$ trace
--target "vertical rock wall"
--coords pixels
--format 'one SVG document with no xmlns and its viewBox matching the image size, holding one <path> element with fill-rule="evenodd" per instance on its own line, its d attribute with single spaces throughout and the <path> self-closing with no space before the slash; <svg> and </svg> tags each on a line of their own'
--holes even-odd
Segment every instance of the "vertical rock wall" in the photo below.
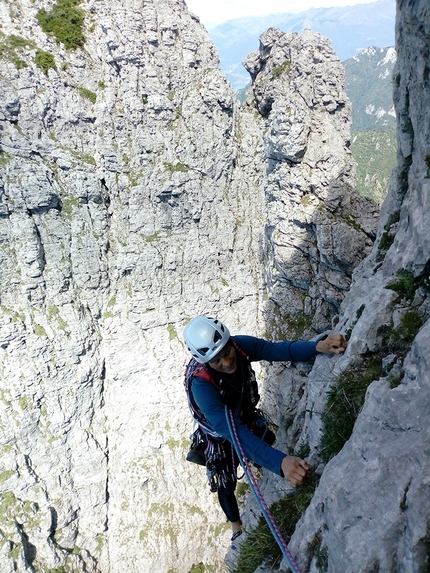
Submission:
<svg viewBox="0 0 430 573">
<path fill-rule="evenodd" d="M 341 359 L 319 358 L 309 380 L 303 405 L 306 421 L 301 439 L 312 446 L 314 463 L 318 463 L 318 443 L 321 437 L 321 417 L 314 414 L 323 411 L 327 387 L 339 382 L 339 376 L 367 375 L 366 364 L 378 365 L 379 373 L 368 388 L 364 407 L 359 415 L 351 437 L 338 455 L 331 460 L 324 470 L 319 487 L 292 540 L 291 547 L 305 571 L 314 573 L 323 570 L 331 573 L 389 571 L 415 573 L 427 571 L 429 567 L 429 437 L 428 415 L 430 404 L 428 349 L 430 341 L 429 304 L 430 251 L 428 242 L 429 214 L 429 82 L 430 11 L 428 1 L 398 1 L 396 40 L 398 59 L 393 80 L 395 105 L 398 122 L 398 168 L 393 172 L 389 193 L 383 206 L 377 240 L 370 256 L 356 268 L 351 288 L 341 308 L 339 327 L 351 336 L 347 353 Z"/>
</svg>

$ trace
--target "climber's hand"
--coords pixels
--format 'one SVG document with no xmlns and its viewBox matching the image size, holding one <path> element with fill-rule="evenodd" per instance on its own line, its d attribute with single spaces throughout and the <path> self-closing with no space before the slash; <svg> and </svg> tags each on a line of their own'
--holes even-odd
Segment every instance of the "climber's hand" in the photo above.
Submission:
<svg viewBox="0 0 430 573">
<path fill-rule="evenodd" d="M 319 352 L 331 354 L 340 354 L 344 352 L 348 344 L 342 334 L 332 334 L 323 339 L 318 342 L 315 349 Z"/>
<path fill-rule="evenodd" d="M 302 484 L 307 475 L 308 471 L 310 468 L 309 464 L 305 461 L 298 457 L 292 456 L 285 456 L 282 461 L 281 466 L 284 476 L 290 484 L 294 487 L 296 487 Z"/>
</svg>

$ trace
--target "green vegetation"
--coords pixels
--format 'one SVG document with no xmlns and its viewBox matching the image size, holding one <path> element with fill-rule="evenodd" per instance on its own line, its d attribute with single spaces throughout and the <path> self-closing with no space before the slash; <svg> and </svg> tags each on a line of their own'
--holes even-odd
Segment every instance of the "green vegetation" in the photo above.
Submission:
<svg viewBox="0 0 430 573">
<path fill-rule="evenodd" d="M 294 313 L 294 314 L 286 312 L 278 305 L 275 302 L 272 307 L 273 318 L 268 325 L 268 332 L 263 336 L 268 337 L 272 337 L 278 340 L 285 340 L 300 339 L 304 338 L 312 323 L 314 316 L 313 314 L 307 314 L 303 311 Z M 303 307 L 304 305 L 304 298 L 303 300 Z"/>
<path fill-rule="evenodd" d="M 328 552 L 327 548 L 322 546 L 322 538 L 318 533 L 314 538 L 311 543 L 308 547 L 308 553 L 310 557 L 316 558 L 316 567 L 320 573 L 327 573 L 328 569 Z"/>
<path fill-rule="evenodd" d="M 88 154 L 84 153 L 82 155 L 81 153 L 81 158 L 84 162 L 92 165 L 96 165 L 96 161 L 94 157 Z"/>
<path fill-rule="evenodd" d="M 303 312 L 292 315 L 287 313 L 284 317 L 285 321 L 284 323 L 288 328 L 288 335 L 283 339 L 299 339 L 303 338 L 304 334 L 310 327 L 312 322 L 313 316 L 311 315 L 307 315 Z"/>
<path fill-rule="evenodd" d="M 0 149 L 0 166 L 4 166 L 5 165 L 11 160 L 11 156 L 7 154 L 7 153 Z"/>
<path fill-rule="evenodd" d="M 382 338 L 382 343 L 386 351 L 397 356 L 399 364 L 402 365 L 404 359 L 421 327 L 425 323 L 425 319 L 416 309 L 412 309 L 405 312 L 397 326 L 381 326 L 378 330 L 378 335 Z M 387 379 L 391 388 L 396 388 L 401 383 L 403 376 L 403 368 L 396 368 L 389 373 Z"/>
<path fill-rule="evenodd" d="M 66 195 L 62 198 L 61 209 L 61 213 L 65 218 L 71 220 L 74 210 L 78 208 L 80 204 L 78 199 L 72 195 Z"/>
<path fill-rule="evenodd" d="M 285 60 L 282 64 L 273 68 L 272 73 L 270 80 L 272 81 L 280 76 L 285 73 L 288 75 L 290 73 L 291 67 L 291 61 L 287 60 Z"/>
<path fill-rule="evenodd" d="M 103 547 L 104 541 L 102 536 L 97 536 L 96 539 L 96 549 L 99 553 L 101 551 Z"/>
<path fill-rule="evenodd" d="M 392 85 L 392 79 L 391 74 L 381 75 L 381 62 L 385 59 L 388 48 L 371 51 L 366 51 L 343 62 L 345 73 L 345 89 L 352 104 L 352 132 L 356 133 L 375 129 L 383 131 L 389 130 L 396 127 L 396 118 L 386 113 L 393 108 Z M 388 70 L 394 68 L 394 62 L 385 62 L 384 66 Z M 377 114 L 377 109 L 385 113 Z"/>
<path fill-rule="evenodd" d="M 9 470 L 2 472 L 0 475 L 0 484 L 4 483 L 6 481 L 16 473 L 14 470 Z"/>
<path fill-rule="evenodd" d="M 404 269 L 399 269 L 396 274 L 397 275 L 397 279 L 389 283 L 386 288 L 390 289 L 400 294 L 405 298 L 410 301 L 414 298 L 417 286 L 413 273 Z"/>
<path fill-rule="evenodd" d="M 47 334 L 44 328 L 40 325 L 36 323 L 34 323 L 34 333 L 38 336 L 48 337 L 47 336 Z"/>
<path fill-rule="evenodd" d="M 392 128 L 388 131 L 364 131 L 354 134 L 352 139 L 351 150 L 354 157 L 357 163 L 357 189 L 364 196 L 371 198 L 380 204 L 385 198 L 387 194 L 391 174 L 396 164 L 397 142 L 395 128 Z"/>
<path fill-rule="evenodd" d="M 377 331 L 378 343 L 378 351 L 368 356 L 364 357 L 363 361 L 342 373 L 327 393 L 327 402 L 322 417 L 324 427 L 321 445 L 321 454 L 324 461 L 328 461 L 339 452 L 352 433 L 355 422 L 364 404 L 366 391 L 371 382 L 385 375 L 392 389 L 400 384 L 403 377 L 402 363 L 415 338 L 426 319 L 412 304 L 418 287 L 426 292 L 430 292 L 430 271 L 428 267 L 419 277 L 414 277 L 412 273 L 405 269 L 400 269 L 397 273 L 396 278 L 385 287 L 396 292 L 398 296 L 394 303 L 403 314 L 395 326 L 393 323 L 380 326 Z M 390 372 L 389 368 L 382 366 L 382 358 L 394 353 L 396 367 Z M 357 310 L 357 321 L 363 311 L 364 305 Z"/>
<path fill-rule="evenodd" d="M 237 486 L 235 494 L 238 501 L 239 505 L 244 504 L 248 495 L 250 491 L 250 487 L 248 483 L 246 482 L 239 482 Z"/>
<path fill-rule="evenodd" d="M 35 58 L 35 62 L 37 66 L 41 68 L 46 75 L 48 70 L 52 68 L 52 69 L 56 69 L 55 60 L 54 56 L 50 53 L 43 50 L 37 50 Z"/>
<path fill-rule="evenodd" d="M 0 31 L 0 58 L 3 58 L 13 63 L 18 70 L 28 66 L 27 62 L 22 57 L 24 50 L 35 48 L 35 43 L 19 36 L 13 35 L 6 36 Z"/>
<path fill-rule="evenodd" d="M 295 449 L 294 454 L 294 455 L 299 457 L 303 459 L 307 457 L 310 453 L 310 448 L 309 444 L 305 443 L 299 446 L 299 447 Z"/>
<path fill-rule="evenodd" d="M 154 234 L 145 236 L 143 237 L 146 243 L 151 243 L 158 240 L 160 236 L 160 232 L 158 231 L 157 230 Z"/>
<path fill-rule="evenodd" d="M 179 338 L 174 324 L 170 323 L 169 322 L 167 329 L 168 327 L 169 339 L 171 341 L 177 338 L 179 341 Z"/>
<path fill-rule="evenodd" d="M 113 311 L 114 306 L 115 308 L 116 302 L 116 297 L 115 295 L 110 298 L 110 299 L 107 304 L 105 312 L 103 314 L 103 319 L 111 318 L 114 316 Z"/>
<path fill-rule="evenodd" d="M 395 131 L 396 127 L 396 119 L 393 113 L 392 80 L 391 75 L 395 64 L 387 56 L 388 48 L 377 48 L 363 53 L 342 63 L 345 69 L 345 90 L 352 104 L 352 140 L 351 149 L 353 156 L 357 163 L 357 188 L 362 195 L 372 198 L 380 204 L 387 194 L 391 172 L 396 163 L 397 140 Z M 387 73 L 381 73 L 382 66 Z"/>
<path fill-rule="evenodd" d="M 355 318 L 345 335 L 345 339 L 348 341 L 350 338 L 353 329 L 364 312 L 365 306 L 364 304 L 357 309 Z"/>
<path fill-rule="evenodd" d="M 81 0 L 58 0 L 49 12 L 42 8 L 37 12 L 36 17 L 42 29 L 46 34 L 54 37 L 68 49 L 75 49 L 84 44 L 85 40 L 82 29 L 84 22 L 84 11 L 77 7 L 81 2 Z"/>
<path fill-rule="evenodd" d="M 397 292 L 399 296 L 407 302 L 411 303 L 414 298 L 418 288 L 423 289 L 427 294 L 430 290 L 430 273 L 424 271 L 419 277 L 414 277 L 412 272 L 402 268 L 397 271 L 396 276 L 397 278 L 387 284 L 386 288 Z"/>
<path fill-rule="evenodd" d="M 49 321 L 56 319 L 58 326 L 61 330 L 66 330 L 68 327 L 68 325 L 61 316 L 58 308 L 56 305 L 52 305 L 47 308 L 47 317 Z"/>
<path fill-rule="evenodd" d="M 81 86 L 75 86 L 82 97 L 90 100 L 93 104 L 95 103 L 97 98 L 97 93 L 93 92 L 88 89 Z"/>
<path fill-rule="evenodd" d="M 388 352 L 393 353 L 402 358 L 406 355 L 409 350 L 412 343 L 421 327 L 426 320 L 419 314 L 417 309 L 410 309 L 403 315 L 399 323 L 396 327 L 392 326 L 381 326 L 378 330 L 378 335 L 381 336 L 384 349 Z"/>
<path fill-rule="evenodd" d="M 259 523 L 255 529 L 251 531 L 241 547 L 241 551 L 236 569 L 236 573 L 253 573 L 258 566 L 267 558 L 275 565 L 280 562 L 282 555 L 281 551 L 270 530 L 264 518 L 260 517 Z M 305 483 L 293 493 L 286 496 L 271 506 L 271 512 L 283 536 L 287 543 L 292 535 L 298 521 L 308 506 L 312 498 L 317 485 L 317 480 L 313 475 Z"/>
<path fill-rule="evenodd" d="M 382 235 L 380 241 L 377 255 L 376 260 L 381 262 L 394 241 L 395 236 L 394 233 L 391 233 L 391 227 L 395 224 L 400 221 L 400 211 L 396 211 L 395 213 L 391 214 L 388 221 L 384 227 L 385 231 Z"/>
<path fill-rule="evenodd" d="M 321 456 L 327 462 L 339 452 L 351 435 L 357 417 L 364 403 L 367 388 L 372 381 L 381 377 L 383 373 L 380 356 L 373 355 L 364 359 L 362 363 L 342 373 L 327 393 L 328 397 L 325 409 L 322 416 L 324 427 L 321 445 Z"/>
<path fill-rule="evenodd" d="M 168 162 L 164 162 L 164 165 L 167 171 L 169 171 L 171 174 L 175 172 L 186 172 L 190 170 L 190 168 L 179 162 L 175 164 L 170 163 Z"/>
</svg>

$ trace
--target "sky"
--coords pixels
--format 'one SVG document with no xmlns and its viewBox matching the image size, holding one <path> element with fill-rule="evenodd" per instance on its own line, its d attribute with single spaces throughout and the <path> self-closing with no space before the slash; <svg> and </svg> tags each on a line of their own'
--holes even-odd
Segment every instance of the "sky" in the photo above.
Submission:
<svg viewBox="0 0 430 573">
<path fill-rule="evenodd" d="M 198 16 L 203 24 L 209 28 L 227 21 L 233 19 L 246 16 L 260 16 L 278 13 L 295 12 L 301 12 L 313 8 L 339 6 L 346 6 L 373 2 L 376 0 L 264 0 L 185 0 L 189 10 Z"/>
</svg>

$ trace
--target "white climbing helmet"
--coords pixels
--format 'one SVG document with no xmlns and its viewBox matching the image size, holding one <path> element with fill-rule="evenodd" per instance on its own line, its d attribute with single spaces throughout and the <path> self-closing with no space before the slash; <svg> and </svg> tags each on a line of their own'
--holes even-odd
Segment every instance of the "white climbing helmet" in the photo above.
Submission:
<svg viewBox="0 0 430 573">
<path fill-rule="evenodd" d="M 230 333 L 226 326 L 218 320 L 210 317 L 202 316 L 198 316 L 189 322 L 184 330 L 184 338 L 186 346 L 196 360 L 201 363 L 206 363 L 213 359 L 227 343 L 230 337 Z"/>
</svg>

